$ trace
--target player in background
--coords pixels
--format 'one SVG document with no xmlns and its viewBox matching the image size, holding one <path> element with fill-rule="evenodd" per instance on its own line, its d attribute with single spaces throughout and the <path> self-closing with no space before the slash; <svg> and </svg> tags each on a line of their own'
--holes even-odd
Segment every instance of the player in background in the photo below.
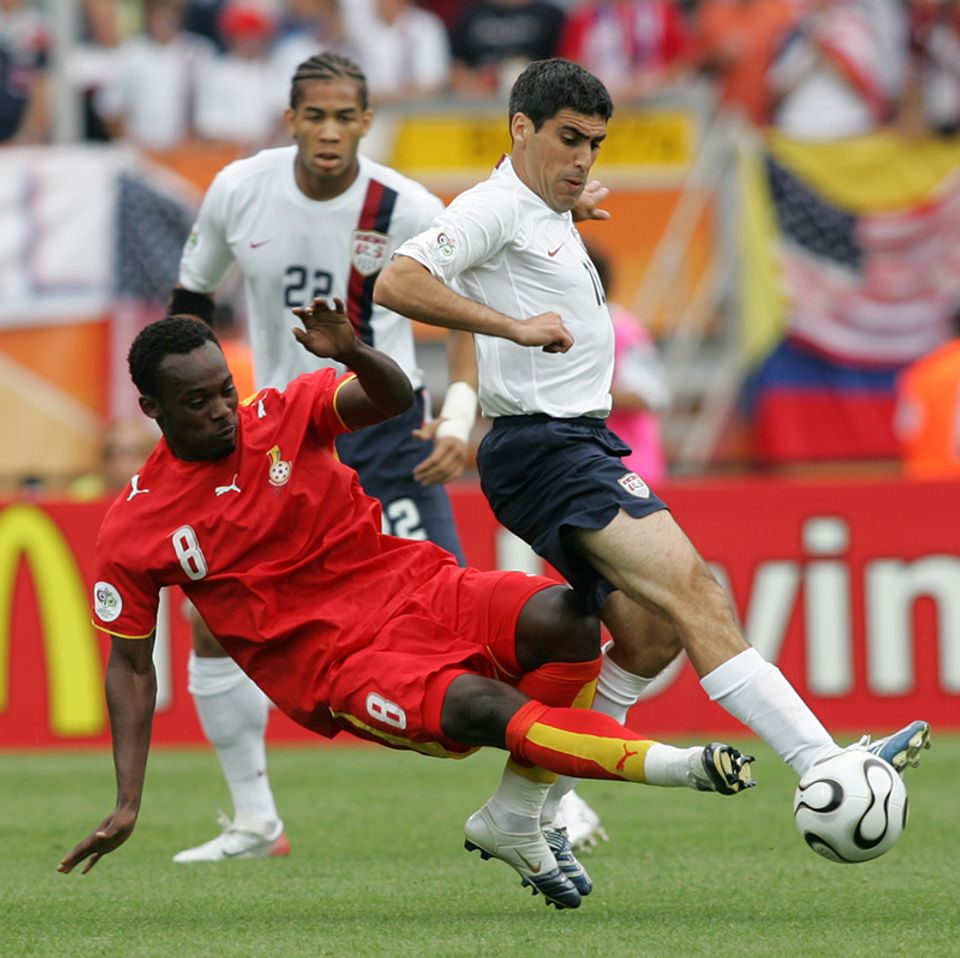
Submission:
<svg viewBox="0 0 960 958">
<path fill-rule="evenodd" d="M 327 51 L 304 61 L 293 74 L 286 122 L 295 143 L 231 163 L 219 173 L 208 190 L 183 255 L 169 310 L 210 321 L 214 306 L 212 296 L 233 263 L 242 272 L 256 385 L 283 389 L 296 375 L 331 364 L 302 350 L 287 330 L 290 309 L 311 303 L 316 296 L 341 297 L 360 340 L 392 356 L 415 388 L 415 402 L 400 415 L 360 433 L 341 436 L 336 445 L 342 460 L 358 471 L 365 492 L 381 500 L 385 532 L 434 542 L 463 559 L 444 483 L 461 475 L 476 413 L 475 364 L 470 336 L 459 334 L 450 339 L 450 382 L 439 420 L 432 422 L 415 353 L 412 326 L 408 319 L 372 302 L 372 288 L 378 272 L 396 246 L 425 228 L 444 204 L 421 185 L 358 154 L 360 142 L 373 122 L 364 74 L 351 60 Z M 234 804 L 234 819 L 222 821 L 225 830 L 213 840 L 176 854 L 174 861 L 186 863 L 285 854 L 290 850 L 266 771 L 265 735 L 269 703 L 225 652 L 198 616 L 194 616 L 189 685 L 205 734 L 217 751 Z"/>
<path fill-rule="evenodd" d="M 912 478 L 939 479 L 960 477 L 960 305 L 951 316 L 953 337 L 933 351 L 914 361 L 898 375 L 896 387 L 897 404 L 894 425 L 900 445 L 904 473 Z"/>
<path fill-rule="evenodd" d="M 345 731 L 377 743 L 439 757 L 462 756 L 480 745 L 507 749 L 511 756 L 494 797 L 466 823 L 467 847 L 506 862 L 556 907 L 577 907 L 593 886 L 574 858 L 556 854 L 539 829 L 539 807 L 554 776 L 547 771 L 735 794 L 751 785 L 750 758 L 723 744 L 681 749 L 655 743 L 587 708 L 599 665 L 599 626 L 570 589 L 542 577 L 462 568 L 451 554 L 434 545 L 382 534 L 379 503 L 362 492 L 355 472 L 337 461 L 335 436 L 400 414 L 414 399 L 409 380 L 396 363 L 356 338 L 338 300 L 333 311 L 321 300 L 295 311 L 304 324 L 295 337 L 313 355 L 341 360 L 349 374 L 323 369 L 296 378 L 284 392 L 264 388 L 241 404 L 213 331 L 192 317 L 173 317 L 152 324 L 137 336 L 128 357 L 143 412 L 158 423 L 164 436 L 140 471 L 140 495 L 121 496 L 110 509 L 98 534 L 93 605 L 95 625 L 113 637 L 106 678 L 117 781 L 117 806 L 58 866 L 65 873 L 86 860 L 85 872 L 129 837 L 139 814 L 156 692 L 152 651 L 160 587 L 180 585 L 237 662 L 291 718 L 326 738 Z"/>
<path fill-rule="evenodd" d="M 615 640 L 604 656 L 594 707 L 621 721 L 648 684 L 683 648 L 709 696 L 763 739 L 801 776 L 812 764 L 842 750 L 780 671 L 745 642 L 728 596 L 666 507 L 643 479 L 620 462 L 630 449 L 606 427 L 614 359 L 613 332 L 603 288 L 570 215 L 604 141 L 613 106 L 604 84 L 582 67 L 560 58 L 531 63 L 512 86 L 509 108 L 512 155 L 501 160 L 489 179 L 459 195 L 424 233 L 401 246 L 376 283 L 375 300 L 423 322 L 476 334 L 481 409 L 494 421 L 477 454 L 481 485 L 499 521 L 554 565 L 601 616 Z M 871 747 L 899 770 L 916 762 L 929 737 L 929 724 L 917 721 Z M 545 822 L 556 811 L 557 793 L 544 808 Z"/>
</svg>

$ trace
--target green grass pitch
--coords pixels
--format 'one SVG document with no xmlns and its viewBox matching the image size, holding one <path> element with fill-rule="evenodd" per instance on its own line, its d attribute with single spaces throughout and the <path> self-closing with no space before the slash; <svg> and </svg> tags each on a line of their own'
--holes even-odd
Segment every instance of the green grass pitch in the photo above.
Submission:
<svg viewBox="0 0 960 958">
<path fill-rule="evenodd" d="M 907 776 L 911 805 L 909 828 L 893 851 L 876 862 L 846 867 L 822 861 L 806 848 L 791 822 L 794 776 L 769 750 L 751 743 L 735 743 L 755 752 L 758 788 L 737 798 L 615 783 L 585 782 L 580 792 L 600 811 L 612 839 L 584 860 L 597 887 L 579 910 L 557 912 L 519 887 L 519 877 L 505 865 L 463 851 L 462 822 L 495 788 L 504 755 L 490 750 L 458 763 L 372 748 L 275 748 L 270 752 L 271 775 L 293 848 L 291 858 L 209 865 L 173 865 L 172 853 L 214 836 L 216 808 L 230 805 L 212 752 L 158 750 L 151 757 L 144 807 L 134 838 L 83 877 L 56 873 L 59 858 L 109 811 L 114 795 L 111 758 L 102 752 L 0 754 L 0 830 L 3 853 L 0 871 L 0 955 L 11 956 L 286 958 L 296 956 L 427 958 L 453 956 L 678 956 L 828 957 L 960 955 L 960 737 L 935 734 L 933 747 Z"/>
</svg>

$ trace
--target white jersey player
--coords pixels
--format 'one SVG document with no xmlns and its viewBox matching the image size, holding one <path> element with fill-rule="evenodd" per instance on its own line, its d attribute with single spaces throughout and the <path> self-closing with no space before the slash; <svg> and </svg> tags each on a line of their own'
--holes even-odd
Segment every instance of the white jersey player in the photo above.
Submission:
<svg viewBox="0 0 960 958">
<path fill-rule="evenodd" d="M 594 707 L 622 719 L 641 691 L 683 646 L 708 695 L 764 739 L 800 776 L 817 761 L 842 751 L 780 671 L 747 645 L 725 592 L 662 502 L 621 460 L 630 450 L 605 424 L 612 360 L 612 336 L 604 309 L 589 300 L 594 274 L 579 259 L 571 217 L 599 151 L 614 106 L 599 79 L 571 61 L 554 59 L 531 63 L 515 82 L 510 97 L 511 165 L 502 164 L 489 181 L 458 197 L 426 232 L 401 248 L 377 281 L 376 299 L 421 321 L 472 332 L 480 338 L 480 389 L 485 410 L 496 417 L 477 454 L 482 488 L 500 521 L 550 561 L 600 614 L 615 640 L 602 665 Z M 918 720 L 871 748 L 901 771 L 928 744 L 929 725 Z M 543 823 L 554 822 L 556 793 L 548 800 L 541 785 L 517 781 L 529 809 L 540 803 Z"/>
<path fill-rule="evenodd" d="M 372 283 L 398 244 L 425 229 L 444 204 L 421 185 L 390 168 L 357 155 L 357 176 L 344 192 L 330 199 L 314 199 L 304 194 L 295 180 L 297 145 L 267 150 L 234 162 L 219 172 L 208 190 L 180 261 L 179 284 L 190 291 L 207 292 L 216 290 L 234 261 L 242 273 L 257 388 L 284 388 L 296 375 L 316 369 L 324 363 L 301 348 L 291 334 L 293 308 L 310 304 L 316 296 L 343 298 L 357 334 L 364 342 L 390 355 L 404 370 L 416 390 L 423 387 L 423 377 L 415 358 L 413 331 L 409 320 L 372 302 Z"/>
<path fill-rule="evenodd" d="M 424 233 L 401 246 L 399 252 L 422 263 L 439 278 L 473 301 L 492 304 L 511 315 L 532 316 L 542 311 L 545 303 L 563 313 L 564 321 L 578 347 L 563 356 L 532 349 L 500 336 L 475 336 L 480 370 L 480 401 L 483 412 L 491 418 L 541 413 L 560 418 L 583 416 L 604 418 L 610 413 L 615 338 L 602 285 L 570 213 L 554 211 L 520 181 L 509 157 L 503 157 L 489 179 L 457 197 Z"/>
<path fill-rule="evenodd" d="M 401 537 L 432 540 L 463 560 L 444 483 L 460 474 L 476 410 L 475 367 L 468 337 L 460 335 L 470 352 L 459 351 L 438 425 L 423 426 L 429 416 L 410 320 L 372 301 L 376 276 L 397 246 L 427 226 L 444 204 L 420 185 L 389 168 L 359 156 L 358 147 L 372 120 L 364 75 L 350 60 L 329 52 L 309 58 L 294 73 L 286 119 L 295 144 L 236 161 L 219 173 L 206 195 L 185 249 L 169 312 L 211 319 L 213 294 L 234 262 L 243 276 L 256 386 L 283 389 L 294 378 L 323 364 L 300 347 L 290 330 L 297 323 L 290 310 L 311 304 L 316 297 L 341 299 L 359 338 L 396 360 L 416 390 L 416 401 L 407 413 L 336 440 L 340 459 L 355 469 L 366 492 L 381 501 L 384 530 Z M 190 685 L 206 736 L 217 748 L 235 806 L 235 815 L 218 838 L 175 855 L 175 861 L 192 862 L 286 854 L 289 848 L 265 771 L 266 701 L 195 616 Z"/>
</svg>

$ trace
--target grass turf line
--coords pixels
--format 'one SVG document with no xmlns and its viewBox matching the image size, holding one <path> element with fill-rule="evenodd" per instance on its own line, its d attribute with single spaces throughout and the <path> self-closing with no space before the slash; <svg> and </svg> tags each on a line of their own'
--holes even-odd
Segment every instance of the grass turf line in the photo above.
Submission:
<svg viewBox="0 0 960 958">
<path fill-rule="evenodd" d="M 213 752 L 157 750 L 151 758 L 143 811 L 134 838 L 84 876 L 56 874 L 58 859 L 110 810 L 114 793 L 111 760 L 106 753 L 0 754 L 0 838 L 4 852 L 0 881 L 0 953 L 6 956 L 108 956 L 112 958 L 328 956 L 332 958 L 466 956 L 775 956 L 779 958 L 957 954 L 960 931 L 957 872 L 960 849 L 955 809 L 960 737 L 935 734 L 934 748 L 906 775 L 911 805 L 909 828 L 896 847 L 879 861 L 853 866 L 830 865 L 806 849 L 791 820 L 794 774 L 763 746 L 738 742 L 757 754 L 758 788 L 736 798 L 615 783 L 584 783 L 580 793 L 602 813 L 612 841 L 584 859 L 597 888 L 579 910 L 557 913 L 522 889 L 513 870 L 462 851 L 462 822 L 496 786 L 504 756 L 491 750 L 461 762 L 445 762 L 379 749 L 271 749 L 269 770 L 294 851 L 289 859 L 183 866 L 169 861 L 174 852 L 214 836 L 216 808 L 230 805 Z"/>
</svg>

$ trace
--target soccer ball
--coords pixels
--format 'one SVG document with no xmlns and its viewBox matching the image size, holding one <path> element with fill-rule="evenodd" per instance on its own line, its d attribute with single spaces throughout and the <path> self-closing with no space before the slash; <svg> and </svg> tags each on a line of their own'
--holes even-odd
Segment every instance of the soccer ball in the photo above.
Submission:
<svg viewBox="0 0 960 958">
<path fill-rule="evenodd" d="M 891 765 L 863 749 L 848 749 L 815 765 L 802 776 L 794 796 L 794 816 L 797 827 L 807 843 L 818 854 L 831 861 L 841 863 L 855 863 L 874 859 L 888 851 L 902 834 L 907 822 L 908 798 L 903 780 Z"/>
</svg>

